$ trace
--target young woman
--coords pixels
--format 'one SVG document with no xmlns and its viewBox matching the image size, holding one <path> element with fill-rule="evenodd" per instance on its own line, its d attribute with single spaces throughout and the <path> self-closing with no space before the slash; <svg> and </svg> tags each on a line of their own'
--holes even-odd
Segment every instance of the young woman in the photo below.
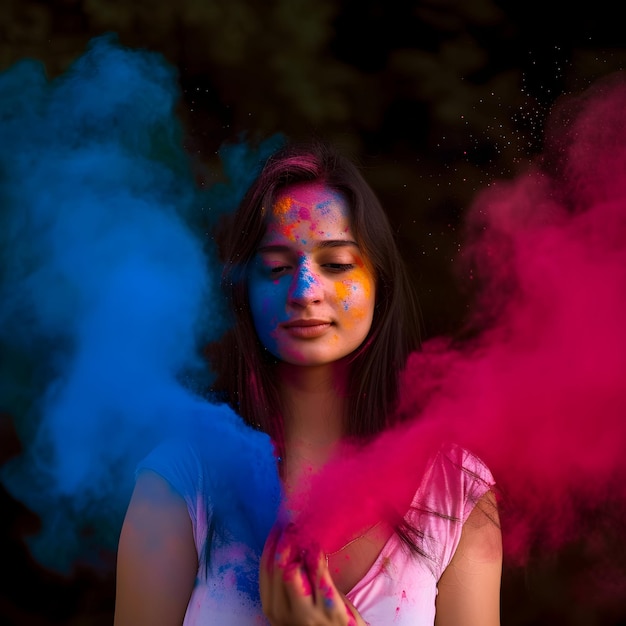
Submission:
<svg viewBox="0 0 626 626">
<path fill-rule="evenodd" d="M 409 283 L 386 217 L 379 202 L 354 165 L 326 145 L 288 146 L 271 157 L 247 194 L 232 223 L 226 245 L 223 281 L 234 316 L 234 326 L 216 353 L 217 390 L 250 427 L 270 436 L 276 450 L 276 467 L 284 496 L 330 461 L 346 441 L 364 443 L 394 423 L 399 377 L 409 353 L 418 348 L 417 317 Z M 207 493 L 205 475 L 216 472 L 198 440 L 158 451 L 142 463 L 120 539 L 115 624 L 132 624 L 264 624 L 281 625 L 330 624 L 498 626 L 502 545 L 489 472 L 472 454 L 450 445 L 435 454 L 424 476 L 415 480 L 415 498 L 404 520 L 383 520 L 358 532 L 348 542 L 314 551 L 302 546 L 289 525 L 277 523 L 264 544 L 244 539 L 240 528 L 250 514 L 250 493 L 226 515 Z M 277 511 L 276 489 L 257 487 L 258 505 L 271 520 Z"/>
</svg>

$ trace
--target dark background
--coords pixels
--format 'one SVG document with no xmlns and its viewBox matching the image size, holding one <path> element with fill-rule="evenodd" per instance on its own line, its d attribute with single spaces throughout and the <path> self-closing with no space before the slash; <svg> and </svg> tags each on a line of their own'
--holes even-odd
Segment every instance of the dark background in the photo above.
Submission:
<svg viewBox="0 0 626 626">
<path fill-rule="evenodd" d="M 178 69 L 183 97 L 178 111 L 186 130 L 186 148 L 211 171 L 219 169 L 216 153 L 222 143 L 244 136 L 253 141 L 280 132 L 292 137 L 318 135 L 329 138 L 358 160 L 387 208 L 420 296 L 426 338 L 459 331 L 470 299 L 454 260 L 462 246 L 462 218 L 473 197 L 494 178 L 515 176 L 541 149 L 543 123 L 552 103 L 563 94 L 580 92 L 596 79 L 623 68 L 626 61 L 624 29 L 617 3 L 596 0 L 592 2 L 461 0 L 356 1 L 308 0 L 0 0 L 0 71 L 26 56 L 43 60 L 51 78 L 63 72 L 83 51 L 92 36 L 115 31 L 123 44 L 160 52 Z M 111 624 L 114 599 L 114 554 L 103 554 L 106 565 L 100 572 L 79 568 L 67 577 L 43 570 L 32 562 L 22 538 L 37 531 L 37 517 L 0 490 L 0 625 Z M 503 582 L 503 624 L 514 626 L 553 624 L 596 626 L 626 624 L 626 602 L 612 573 L 611 554 L 598 554 L 582 539 L 556 554 L 533 555 L 525 567 L 506 565 Z M 20 451 L 8 414 L 0 420 L 0 463 Z"/>
</svg>

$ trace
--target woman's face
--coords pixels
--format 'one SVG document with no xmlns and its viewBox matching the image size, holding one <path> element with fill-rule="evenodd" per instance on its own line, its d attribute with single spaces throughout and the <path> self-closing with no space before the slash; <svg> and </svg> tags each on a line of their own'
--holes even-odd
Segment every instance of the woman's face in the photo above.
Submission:
<svg viewBox="0 0 626 626">
<path fill-rule="evenodd" d="M 267 229 L 256 252 L 248 282 L 249 301 L 256 331 L 263 345 L 277 358 L 290 364 L 311 366 L 331 363 L 348 355 L 361 345 L 370 330 L 375 305 L 375 279 L 368 261 L 358 246 L 351 230 L 349 209 L 342 195 L 318 183 L 299 183 L 287 187 L 280 192 L 267 218 Z"/>
</svg>

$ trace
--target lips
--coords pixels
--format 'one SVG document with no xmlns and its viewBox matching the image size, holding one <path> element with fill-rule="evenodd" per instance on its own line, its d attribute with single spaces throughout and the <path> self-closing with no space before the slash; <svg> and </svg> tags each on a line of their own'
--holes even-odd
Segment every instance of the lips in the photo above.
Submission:
<svg viewBox="0 0 626 626">
<path fill-rule="evenodd" d="M 289 321 L 282 324 L 282 326 L 286 328 L 299 327 L 309 327 L 321 325 L 330 325 L 331 322 L 329 320 L 325 320 L 313 318 L 304 318 L 300 319 L 294 319 Z"/>
<path fill-rule="evenodd" d="M 331 327 L 332 322 L 328 320 L 316 319 L 310 318 L 312 319 L 296 319 L 288 321 L 281 325 L 290 335 L 299 338 L 314 338 L 322 335 Z"/>
</svg>

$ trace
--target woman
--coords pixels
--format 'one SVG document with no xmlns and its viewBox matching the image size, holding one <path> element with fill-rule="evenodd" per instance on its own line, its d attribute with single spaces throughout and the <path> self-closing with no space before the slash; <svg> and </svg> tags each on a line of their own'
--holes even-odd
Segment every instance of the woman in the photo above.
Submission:
<svg viewBox="0 0 626 626">
<path fill-rule="evenodd" d="M 247 194 L 230 228 L 223 280 L 235 318 L 233 330 L 220 345 L 216 388 L 250 426 L 269 435 L 276 446 L 278 471 L 285 497 L 334 457 L 346 441 L 363 443 L 393 424 L 399 376 L 409 353 L 418 347 L 415 312 L 409 283 L 387 220 L 379 202 L 354 165 L 323 144 L 303 147 L 288 146 L 271 157 Z M 158 460 L 143 463 L 120 537 L 116 624 L 261 624 L 428 624 L 464 626 L 499 624 L 501 543 L 489 471 L 469 453 L 450 446 L 436 454 L 422 480 L 416 480 L 414 503 L 403 520 L 383 520 L 356 533 L 348 542 L 316 551 L 304 548 L 289 525 L 278 521 L 265 543 L 258 582 L 255 573 L 260 550 L 235 539 L 233 517 L 222 515 L 210 503 L 200 506 L 189 492 L 201 488 L 191 481 L 183 487 Z M 165 455 L 194 459 L 189 475 L 196 477 L 211 471 L 200 448 L 167 451 Z M 259 586 L 258 594 L 240 594 L 242 578 Z M 272 489 L 268 490 L 267 508 L 275 515 Z"/>
</svg>

